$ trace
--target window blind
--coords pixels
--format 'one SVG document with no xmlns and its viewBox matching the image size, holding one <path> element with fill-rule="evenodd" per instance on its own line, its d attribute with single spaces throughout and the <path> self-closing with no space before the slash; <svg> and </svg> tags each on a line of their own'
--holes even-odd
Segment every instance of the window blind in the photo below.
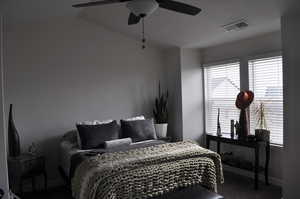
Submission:
<svg viewBox="0 0 300 199">
<path fill-rule="evenodd" d="M 206 133 L 216 133 L 217 127 L 217 120 L 218 108 L 220 108 L 220 117 L 221 131 L 224 133 L 230 133 L 230 119 L 238 120 L 239 116 L 239 111 L 235 105 L 235 100 L 237 95 L 240 91 L 240 65 L 238 61 L 234 63 L 224 64 L 220 65 L 216 65 L 204 68 L 205 80 L 205 95 L 206 125 Z"/>
<path fill-rule="evenodd" d="M 268 130 L 271 132 L 270 138 L 271 143 L 282 145 L 283 143 L 283 90 L 282 57 L 280 56 L 261 59 L 249 60 L 249 88 L 254 92 L 255 96 L 254 103 L 250 106 L 251 114 L 250 119 L 251 123 L 250 128 L 253 133 L 255 128 L 260 128 L 258 121 L 258 114 L 254 112 L 259 108 L 260 104 L 263 103 L 265 110 L 266 125 Z"/>
</svg>

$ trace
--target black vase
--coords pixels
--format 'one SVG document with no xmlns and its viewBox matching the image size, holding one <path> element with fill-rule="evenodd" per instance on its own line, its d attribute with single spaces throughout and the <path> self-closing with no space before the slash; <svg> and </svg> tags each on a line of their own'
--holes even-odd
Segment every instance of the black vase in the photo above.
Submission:
<svg viewBox="0 0 300 199">
<path fill-rule="evenodd" d="M 239 131 L 240 129 L 239 135 L 239 139 L 247 139 L 247 138 L 250 134 L 250 127 L 249 116 L 247 112 L 248 112 L 248 109 L 241 109 L 239 121 L 240 128 Z"/>
<path fill-rule="evenodd" d="M 9 150 L 9 154 L 11 157 L 15 157 L 19 156 L 21 152 L 20 147 L 20 140 L 19 135 L 14 123 L 13 119 L 12 106 L 14 105 L 10 104 L 9 116 L 8 127 L 8 138 Z"/>
<path fill-rule="evenodd" d="M 4 195 L 4 191 L 0 188 L 0 199 L 2 199 Z"/>
</svg>

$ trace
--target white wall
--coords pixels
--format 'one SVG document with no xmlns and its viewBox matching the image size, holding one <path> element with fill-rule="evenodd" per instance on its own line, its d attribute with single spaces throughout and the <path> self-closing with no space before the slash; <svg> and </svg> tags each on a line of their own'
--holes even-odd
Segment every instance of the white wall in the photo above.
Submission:
<svg viewBox="0 0 300 199">
<path fill-rule="evenodd" d="M 7 165 L 7 160 L 6 139 L 6 131 L 4 117 L 4 109 L 3 102 L 4 104 L 3 91 L 3 20 L 0 13 L 0 187 L 5 193 L 5 197 L 4 195 L 3 199 L 8 199 L 8 195 L 7 195 L 9 190 L 8 186 Z"/>
<path fill-rule="evenodd" d="M 196 140 L 200 143 L 204 142 L 203 141 L 204 127 L 204 120 L 203 118 L 204 114 L 203 99 L 204 99 L 203 92 L 203 75 L 201 65 L 201 57 L 200 53 L 198 49 L 181 49 L 181 73 L 182 95 L 182 107 L 183 129 L 183 139 L 189 139 Z"/>
<path fill-rule="evenodd" d="M 299 186 L 300 182 L 300 170 L 299 172 L 300 164 L 299 156 L 300 150 L 299 144 L 300 138 L 300 134 L 299 117 L 300 107 L 299 103 L 300 99 L 299 89 L 300 81 L 299 77 L 300 75 L 300 58 L 299 54 L 300 50 L 300 37 L 299 39 L 300 31 L 300 5 L 299 1 L 294 1 L 295 4 L 291 4 L 294 10 L 289 10 L 283 15 L 282 20 L 283 55 L 284 65 L 283 69 L 284 93 L 284 115 L 285 119 L 284 126 L 284 175 L 283 191 L 284 199 L 296 199 L 300 198 Z"/>
<path fill-rule="evenodd" d="M 281 32 L 275 32 L 271 33 L 244 40 L 239 41 L 225 44 L 208 48 L 202 50 L 204 62 L 205 64 L 221 61 L 233 59 L 239 59 L 241 62 L 241 74 L 248 74 L 247 69 L 247 59 L 248 59 L 254 56 L 267 54 L 281 51 L 282 47 L 281 38 Z M 282 159 L 283 157 L 282 152 L 282 148 L 273 146 L 275 147 L 271 147 L 270 171 L 271 181 L 277 184 L 281 184 L 282 176 Z M 226 146 L 224 150 L 234 151 L 247 159 L 252 160 L 254 159 L 254 156 L 246 149 L 239 147 Z M 248 88 L 248 77 L 241 76 L 241 85 L 243 89 Z M 263 164 L 264 162 L 264 158 L 261 162 Z M 262 149 L 262 154 L 264 151 Z"/>
<path fill-rule="evenodd" d="M 27 151 L 28 145 L 35 141 L 46 156 L 47 165 L 50 178 L 53 182 L 57 180 L 58 148 L 59 139 L 67 131 L 75 128 L 75 121 L 92 120 L 119 119 L 141 114 L 151 117 L 154 98 L 157 94 L 158 81 L 162 79 L 164 84 L 166 79 L 164 75 L 164 61 L 160 49 L 149 47 L 143 51 L 139 42 L 76 18 L 57 18 L 56 20 L 40 23 L 10 27 L 7 33 L 5 59 L 5 109 L 10 103 L 14 104 L 15 120 L 16 126 L 19 131 L 23 151 Z"/>
</svg>

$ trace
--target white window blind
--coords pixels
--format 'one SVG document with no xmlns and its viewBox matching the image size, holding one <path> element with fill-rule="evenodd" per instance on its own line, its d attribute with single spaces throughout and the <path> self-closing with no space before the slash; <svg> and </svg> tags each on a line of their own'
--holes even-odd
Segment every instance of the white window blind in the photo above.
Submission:
<svg viewBox="0 0 300 199">
<path fill-rule="evenodd" d="M 204 71 L 205 75 L 205 91 L 206 125 L 206 133 L 216 133 L 217 125 L 217 118 L 218 108 L 220 108 L 220 117 L 221 131 L 224 133 L 230 133 L 230 119 L 238 120 L 239 116 L 239 111 L 235 105 L 236 96 L 240 91 L 240 66 L 239 62 L 232 63 L 205 67 Z"/>
<path fill-rule="evenodd" d="M 255 95 L 255 99 L 253 103 L 250 108 L 251 112 L 250 121 L 251 119 L 251 130 L 253 133 L 255 128 L 259 128 L 258 121 L 258 116 L 254 111 L 259 107 L 260 103 L 263 103 L 265 110 L 265 115 L 267 128 L 271 133 L 271 143 L 282 145 L 283 143 L 283 99 L 282 60 L 281 56 L 262 59 L 249 60 L 249 88 L 253 91 Z"/>
</svg>

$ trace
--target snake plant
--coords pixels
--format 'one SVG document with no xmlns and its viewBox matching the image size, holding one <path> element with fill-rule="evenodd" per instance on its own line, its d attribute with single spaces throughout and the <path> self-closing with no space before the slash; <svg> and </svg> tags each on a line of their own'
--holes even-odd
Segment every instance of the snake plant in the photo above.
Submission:
<svg viewBox="0 0 300 199">
<path fill-rule="evenodd" d="M 161 91 L 161 86 L 159 82 L 159 86 L 158 97 L 156 97 L 155 102 L 155 106 L 153 110 L 154 117 L 157 124 L 169 123 L 168 122 L 168 95 L 169 97 L 168 91 L 164 92 Z"/>
</svg>

